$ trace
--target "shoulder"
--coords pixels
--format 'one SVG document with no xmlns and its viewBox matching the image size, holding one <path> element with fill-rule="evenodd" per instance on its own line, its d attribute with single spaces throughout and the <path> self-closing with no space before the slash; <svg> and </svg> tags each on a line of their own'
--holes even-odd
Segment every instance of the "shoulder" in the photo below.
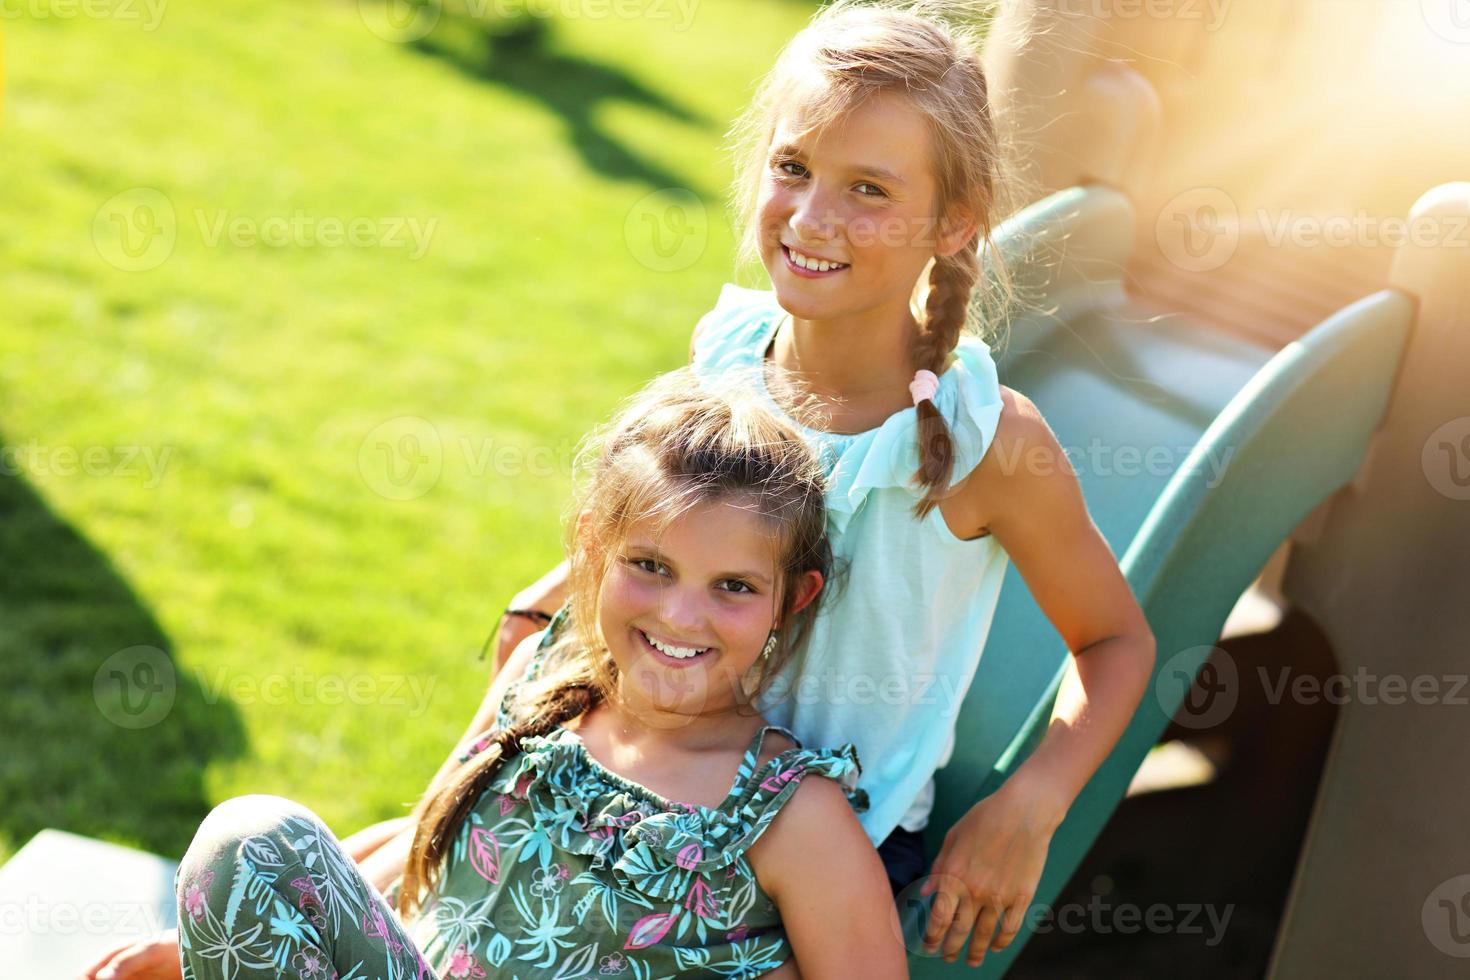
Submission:
<svg viewBox="0 0 1470 980">
<path fill-rule="evenodd" d="M 785 880 L 808 869 L 819 870 L 823 862 L 834 855 L 849 854 L 854 848 L 871 850 L 872 846 L 842 783 L 813 768 L 803 774 L 795 790 L 784 803 L 767 829 L 750 848 L 748 855 L 764 889 L 774 896 L 782 889 Z M 763 765 L 778 754 L 802 746 L 786 736 L 774 731 L 766 735 L 758 765 Z"/>
<path fill-rule="evenodd" d="M 1000 385 L 1002 408 L 992 441 L 980 462 L 958 487 L 957 499 L 969 523 L 982 530 L 994 530 L 996 524 L 1015 519 L 1019 514 L 1044 515 L 1055 507 L 1069 505 L 1080 492 L 1072 463 L 1039 408 L 1023 393 Z"/>
<path fill-rule="evenodd" d="M 834 780 L 815 775 L 807 775 L 781 809 L 767 830 L 748 850 L 747 855 L 763 889 L 778 900 L 783 893 L 789 893 L 801 878 L 824 869 L 833 861 L 850 861 L 854 853 L 873 850 L 872 845 L 842 787 Z"/>
<path fill-rule="evenodd" d="M 1024 394 L 1006 386 L 999 385 L 1002 409 L 997 425 L 992 447 L 1005 447 L 1014 450 L 1055 444 L 1054 434 L 1037 406 Z"/>
<path fill-rule="evenodd" d="M 886 870 L 840 785 L 834 779 L 805 777 L 769 830 L 747 853 L 760 885 L 778 907 L 784 929 L 798 962 L 820 964 L 816 976 L 867 977 L 905 976 L 901 930 Z"/>
</svg>

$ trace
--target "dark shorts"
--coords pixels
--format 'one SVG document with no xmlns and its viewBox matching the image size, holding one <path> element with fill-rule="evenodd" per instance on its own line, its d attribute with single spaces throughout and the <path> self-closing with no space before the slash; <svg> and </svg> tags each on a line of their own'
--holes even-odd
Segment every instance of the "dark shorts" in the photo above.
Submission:
<svg viewBox="0 0 1470 980">
<path fill-rule="evenodd" d="M 915 832 L 897 826 L 877 849 L 886 869 L 895 898 L 905 888 L 923 875 L 927 867 L 922 832 Z"/>
</svg>

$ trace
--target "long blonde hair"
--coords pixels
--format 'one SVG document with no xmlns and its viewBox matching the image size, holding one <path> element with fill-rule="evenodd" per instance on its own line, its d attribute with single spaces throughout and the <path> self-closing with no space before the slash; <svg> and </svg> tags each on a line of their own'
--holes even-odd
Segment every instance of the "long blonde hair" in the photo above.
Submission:
<svg viewBox="0 0 1470 980">
<path fill-rule="evenodd" d="M 649 518 L 662 525 L 702 503 L 735 501 L 759 516 L 773 533 L 777 559 L 777 643 L 759 662 L 753 684 L 736 696 L 756 697 L 802 644 L 819 602 L 813 600 L 797 612 L 797 582 L 811 569 L 829 578 L 833 559 L 826 534 L 825 481 L 820 464 L 795 428 L 768 411 L 747 382 L 696 378 L 688 367 L 659 377 L 628 401 L 612 421 L 589 436 L 578 455 L 579 490 L 565 526 L 569 567 L 567 627 L 543 655 L 546 671 L 518 692 L 510 726 L 487 733 L 488 744 L 438 785 L 429 787 L 415 812 L 421 813 L 400 888 L 398 908 L 406 920 L 435 886 L 450 843 L 504 761 L 520 751 L 522 739 L 546 733 L 617 694 L 618 669 L 598 626 L 598 597 L 604 576 L 633 524 Z"/>
<path fill-rule="evenodd" d="M 761 261 L 756 206 L 777 121 L 786 113 L 799 108 L 806 124 L 801 135 L 819 130 L 878 93 L 894 93 L 906 99 L 927 121 L 937 192 L 935 226 L 961 208 L 974 217 L 977 231 L 956 253 L 933 258 L 926 284 L 922 276 L 910 305 L 922 309 L 919 337 L 912 353 L 912 367 L 942 373 L 965 328 L 1004 322 L 1013 298 L 1011 278 L 996 248 L 987 248 L 985 260 L 994 277 L 983 282 L 981 246 L 990 244 L 995 215 L 1007 213 L 1011 201 L 1001 176 L 1006 155 L 994 120 L 981 59 L 981 15 L 991 13 L 993 5 L 913 0 L 836 0 L 817 11 L 810 23 L 785 46 L 730 132 L 737 163 L 731 203 L 740 238 L 738 261 L 741 266 Z M 953 463 L 953 444 L 945 421 L 931 399 L 919 403 L 919 468 L 915 480 L 927 490 L 914 510 L 922 518 L 947 494 Z"/>
</svg>

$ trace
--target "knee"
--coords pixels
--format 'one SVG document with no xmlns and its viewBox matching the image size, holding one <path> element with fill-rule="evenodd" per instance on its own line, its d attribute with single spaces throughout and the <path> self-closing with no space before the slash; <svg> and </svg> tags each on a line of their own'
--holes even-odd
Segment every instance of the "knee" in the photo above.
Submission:
<svg viewBox="0 0 1470 980">
<path fill-rule="evenodd" d="M 248 794 L 228 799 L 215 806 L 202 822 L 182 860 L 175 878 L 176 884 L 208 871 L 217 871 L 222 864 L 232 866 L 246 841 L 263 837 L 274 840 L 284 839 L 288 822 L 296 825 L 290 832 L 300 835 L 300 821 L 321 823 L 310 810 L 296 802 L 282 797 L 264 794 Z"/>
<path fill-rule="evenodd" d="M 318 818 L 308 808 L 290 799 L 269 794 L 249 794 L 231 798 L 215 806 L 201 824 L 198 837 L 246 839 L 263 835 L 282 829 L 288 821 L 318 823 Z"/>
</svg>

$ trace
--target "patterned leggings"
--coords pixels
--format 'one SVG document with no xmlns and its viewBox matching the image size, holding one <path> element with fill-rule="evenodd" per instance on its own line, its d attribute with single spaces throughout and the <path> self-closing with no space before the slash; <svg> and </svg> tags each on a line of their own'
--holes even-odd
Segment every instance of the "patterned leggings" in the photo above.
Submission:
<svg viewBox="0 0 1470 980">
<path fill-rule="evenodd" d="M 395 913 L 360 873 L 357 866 L 323 822 L 307 808 L 279 796 L 251 795 L 231 799 L 217 806 L 202 823 L 175 876 L 182 969 L 184 980 L 296 977 L 309 980 L 437 980 Z"/>
</svg>

